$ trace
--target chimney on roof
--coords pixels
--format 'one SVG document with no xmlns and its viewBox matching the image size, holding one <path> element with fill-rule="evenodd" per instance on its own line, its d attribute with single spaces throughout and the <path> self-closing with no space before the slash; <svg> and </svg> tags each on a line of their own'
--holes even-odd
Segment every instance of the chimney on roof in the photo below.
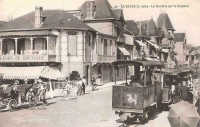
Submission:
<svg viewBox="0 0 200 127">
<path fill-rule="evenodd" d="M 35 27 L 40 27 L 42 25 L 43 19 L 43 8 L 38 6 L 35 6 Z"/>
</svg>

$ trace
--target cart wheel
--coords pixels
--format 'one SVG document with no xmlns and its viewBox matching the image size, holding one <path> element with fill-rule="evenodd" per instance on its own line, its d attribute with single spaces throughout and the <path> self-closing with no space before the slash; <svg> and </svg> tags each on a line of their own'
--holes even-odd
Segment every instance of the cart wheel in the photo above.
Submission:
<svg viewBox="0 0 200 127">
<path fill-rule="evenodd" d="M 14 111 L 17 107 L 17 101 L 15 99 L 11 99 L 8 104 L 8 107 L 10 111 Z"/>
</svg>

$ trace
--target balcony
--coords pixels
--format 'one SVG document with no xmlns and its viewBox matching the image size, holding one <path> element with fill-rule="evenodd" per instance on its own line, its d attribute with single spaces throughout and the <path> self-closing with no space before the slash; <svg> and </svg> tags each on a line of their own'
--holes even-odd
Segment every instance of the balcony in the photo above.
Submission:
<svg viewBox="0 0 200 127">
<path fill-rule="evenodd" d="M 112 56 L 98 55 L 94 55 L 93 60 L 93 62 L 106 62 L 104 63 L 108 62 L 112 62 L 116 60 L 116 56 Z"/>
<path fill-rule="evenodd" d="M 117 41 L 118 42 L 125 43 L 125 36 L 118 36 Z"/>
</svg>

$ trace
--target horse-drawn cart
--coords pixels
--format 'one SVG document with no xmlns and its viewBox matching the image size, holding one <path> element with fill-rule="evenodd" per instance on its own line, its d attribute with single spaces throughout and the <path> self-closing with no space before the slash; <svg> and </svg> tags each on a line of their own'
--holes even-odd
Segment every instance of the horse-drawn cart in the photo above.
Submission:
<svg viewBox="0 0 200 127">
<path fill-rule="evenodd" d="M 4 85 L 0 86 L 0 111 L 7 110 L 13 111 L 14 110 L 20 105 L 24 105 L 29 104 L 31 106 L 35 106 L 36 104 L 36 100 L 37 96 L 35 92 L 33 93 L 35 94 L 30 94 L 34 92 L 31 92 L 29 91 L 31 87 L 32 88 L 31 84 L 15 85 L 11 85 L 7 84 L 9 85 Z"/>
</svg>

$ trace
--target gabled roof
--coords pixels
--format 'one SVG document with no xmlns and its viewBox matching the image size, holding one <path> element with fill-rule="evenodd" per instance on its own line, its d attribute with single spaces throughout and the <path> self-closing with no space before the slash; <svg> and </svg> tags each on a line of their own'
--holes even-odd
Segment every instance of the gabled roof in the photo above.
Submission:
<svg viewBox="0 0 200 127">
<path fill-rule="evenodd" d="M 114 18 L 118 20 L 119 20 L 122 14 L 123 14 L 122 9 L 114 9 L 113 12 Z"/>
<path fill-rule="evenodd" d="M 125 28 L 132 32 L 135 36 L 138 35 L 139 31 L 138 27 L 135 21 L 133 20 L 126 20 L 126 23 Z"/>
<path fill-rule="evenodd" d="M 138 36 L 147 36 L 147 34 L 148 24 L 149 20 L 145 20 L 143 21 L 137 21 L 136 24 L 140 27 L 141 31 L 140 29 Z"/>
<path fill-rule="evenodd" d="M 152 18 L 149 22 L 149 35 L 152 36 L 157 36 L 157 28 L 155 23 L 153 19 Z"/>
<path fill-rule="evenodd" d="M 123 10 L 121 9 L 114 9 L 113 12 L 114 18 L 117 20 L 123 20 L 121 21 L 126 22 L 124 19 Z"/>
<path fill-rule="evenodd" d="M 174 41 L 179 42 L 184 42 L 186 34 L 184 33 L 174 33 Z"/>
<path fill-rule="evenodd" d="M 163 26 L 162 29 L 159 30 L 163 31 L 164 35 L 164 37 L 169 38 L 167 39 L 172 39 L 173 38 L 169 33 L 167 30 L 167 28 Z"/>
<path fill-rule="evenodd" d="M 157 33 L 157 37 L 163 37 L 164 36 L 164 32 L 162 30 L 158 30 Z"/>
<path fill-rule="evenodd" d="M 0 25 L 0 31 L 18 30 L 25 30 L 42 29 L 81 29 L 95 31 L 94 29 L 82 22 L 73 16 L 63 10 L 44 10 L 43 13 L 44 21 L 40 27 L 39 28 L 35 28 L 34 26 L 35 22 L 35 12 L 32 12 L 17 18 L 10 21 L 2 25 Z"/>
<path fill-rule="evenodd" d="M 158 28 L 160 28 L 164 25 L 167 29 L 168 31 L 168 29 L 175 30 L 173 27 L 173 26 L 169 18 L 167 13 L 161 13 L 158 18 L 157 23 L 158 21 Z"/>
<path fill-rule="evenodd" d="M 111 18 L 115 18 L 114 17 L 111 5 L 110 4 L 107 0 L 94 0 L 94 2 L 96 6 L 96 11 L 94 12 L 96 12 L 94 16 L 94 19 Z M 84 2 L 80 8 L 82 14 L 82 18 L 85 19 L 86 19 L 87 13 L 87 2 L 88 1 Z"/>
</svg>

